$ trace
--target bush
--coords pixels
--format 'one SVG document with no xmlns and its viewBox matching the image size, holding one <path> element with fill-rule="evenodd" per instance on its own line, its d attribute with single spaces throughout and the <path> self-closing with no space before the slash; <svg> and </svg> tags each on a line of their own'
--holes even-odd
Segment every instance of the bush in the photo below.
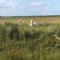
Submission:
<svg viewBox="0 0 60 60">
<path fill-rule="evenodd" d="M 12 26 L 11 27 L 11 31 L 9 35 L 10 38 L 14 40 L 19 40 L 20 36 L 20 33 L 18 29 L 18 26 L 14 25 Z"/>
</svg>

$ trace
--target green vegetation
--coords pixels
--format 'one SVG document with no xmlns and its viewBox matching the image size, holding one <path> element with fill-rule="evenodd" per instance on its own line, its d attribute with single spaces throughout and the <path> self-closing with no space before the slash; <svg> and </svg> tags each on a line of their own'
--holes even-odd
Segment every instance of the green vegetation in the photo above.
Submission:
<svg viewBox="0 0 60 60">
<path fill-rule="evenodd" d="M 52 36 L 54 35 L 58 35 L 56 36 L 60 37 L 60 25 L 58 24 L 50 24 L 46 26 L 41 25 L 43 26 L 35 26 L 31 27 L 28 25 L 21 25 L 9 23 L 7 24 L 8 23 L 4 24 L 6 25 L 0 24 L 0 60 L 60 60 L 60 40 L 59 40 Z"/>
</svg>

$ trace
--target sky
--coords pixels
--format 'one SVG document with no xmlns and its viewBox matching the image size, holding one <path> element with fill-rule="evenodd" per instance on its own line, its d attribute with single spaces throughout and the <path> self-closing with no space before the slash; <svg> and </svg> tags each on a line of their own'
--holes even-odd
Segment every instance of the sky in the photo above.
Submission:
<svg viewBox="0 0 60 60">
<path fill-rule="evenodd" d="M 60 0 L 0 0 L 0 16 L 39 16 L 52 15 L 60 15 Z"/>
</svg>

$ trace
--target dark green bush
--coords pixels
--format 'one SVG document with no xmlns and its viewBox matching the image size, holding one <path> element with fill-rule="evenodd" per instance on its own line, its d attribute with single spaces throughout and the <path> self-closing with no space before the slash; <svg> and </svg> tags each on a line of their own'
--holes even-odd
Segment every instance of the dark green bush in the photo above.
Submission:
<svg viewBox="0 0 60 60">
<path fill-rule="evenodd" d="M 13 25 L 12 27 L 11 25 L 11 31 L 9 35 L 10 38 L 14 40 L 14 39 L 19 40 L 20 36 L 20 33 L 18 29 L 18 26 Z"/>
</svg>

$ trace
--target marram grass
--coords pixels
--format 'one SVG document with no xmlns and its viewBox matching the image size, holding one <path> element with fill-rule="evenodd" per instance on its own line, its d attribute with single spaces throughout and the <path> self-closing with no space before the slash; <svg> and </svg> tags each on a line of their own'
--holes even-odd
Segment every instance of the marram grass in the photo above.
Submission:
<svg viewBox="0 0 60 60">
<path fill-rule="evenodd" d="M 52 35 L 55 35 L 59 37 L 60 37 L 60 25 L 58 24 L 50 24 L 46 26 L 37 26 L 31 27 L 26 25 L 22 25 L 14 24 L 8 23 L 10 24 L 1 25 L 0 23 L 0 60 L 60 60 L 60 40 L 56 39 L 57 38 Z"/>
</svg>

